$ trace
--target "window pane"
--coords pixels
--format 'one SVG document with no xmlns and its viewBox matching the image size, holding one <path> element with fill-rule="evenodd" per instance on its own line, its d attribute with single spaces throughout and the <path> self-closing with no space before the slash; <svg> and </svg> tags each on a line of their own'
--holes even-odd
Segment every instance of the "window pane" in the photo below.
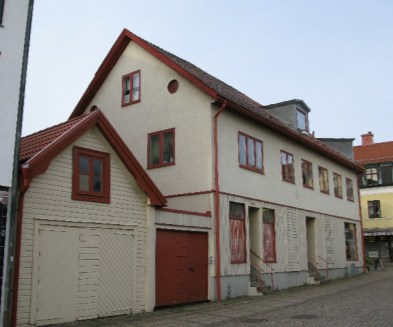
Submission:
<svg viewBox="0 0 393 327">
<path fill-rule="evenodd" d="M 255 159 L 254 150 L 255 152 L 254 144 L 254 140 L 249 138 L 247 140 L 247 144 L 248 166 L 253 167 L 255 167 Z"/>
<path fill-rule="evenodd" d="M 80 157 L 79 160 L 79 173 L 82 174 L 88 174 L 89 172 L 89 159 L 85 157 Z"/>
<path fill-rule="evenodd" d="M 245 136 L 241 135 L 239 135 L 239 164 L 242 165 L 246 165 L 246 140 Z"/>
<path fill-rule="evenodd" d="M 166 163 L 170 163 L 174 162 L 174 137 L 173 132 L 166 132 L 168 133 L 164 133 L 164 141 L 163 158 L 163 162 Z"/>
<path fill-rule="evenodd" d="M 302 112 L 298 110 L 296 111 L 297 121 L 297 125 L 298 129 L 305 130 L 306 130 L 306 115 Z"/>
<path fill-rule="evenodd" d="M 127 77 L 123 79 L 123 94 L 124 96 L 123 101 L 124 103 L 128 103 L 130 100 L 130 79 L 131 78 Z"/>
<path fill-rule="evenodd" d="M 263 259 L 266 261 L 270 262 L 275 261 L 275 245 L 274 224 L 264 224 L 263 227 L 263 238 L 264 252 Z"/>
<path fill-rule="evenodd" d="M 244 204 L 240 203 L 230 202 L 229 218 L 240 219 L 245 219 L 245 209 Z"/>
<path fill-rule="evenodd" d="M 93 192 L 97 193 L 101 193 L 102 191 L 102 178 L 99 176 L 94 176 L 93 183 Z"/>
<path fill-rule="evenodd" d="M 262 155 L 262 143 L 258 142 L 256 142 L 256 168 L 260 170 L 262 170 L 263 166 Z"/>
<path fill-rule="evenodd" d="M 345 236 L 346 256 L 347 260 L 356 260 L 357 258 L 356 243 L 356 228 L 355 224 L 345 223 Z"/>
<path fill-rule="evenodd" d="M 153 135 L 150 135 L 149 138 L 149 163 L 150 165 L 154 165 L 159 164 L 159 135 L 157 134 Z"/>
<path fill-rule="evenodd" d="M 100 193 L 102 192 L 102 175 L 103 167 L 102 160 L 96 159 L 94 159 L 93 162 L 93 169 L 94 173 L 93 182 L 93 192 Z"/>
<path fill-rule="evenodd" d="M 89 177 L 88 175 L 84 175 L 80 174 L 79 177 L 79 190 L 81 191 L 88 192 L 89 190 Z"/>
<path fill-rule="evenodd" d="M 140 92 L 140 77 L 139 72 L 134 74 L 133 75 L 133 84 L 132 97 L 132 101 L 136 101 L 139 100 Z"/>
</svg>

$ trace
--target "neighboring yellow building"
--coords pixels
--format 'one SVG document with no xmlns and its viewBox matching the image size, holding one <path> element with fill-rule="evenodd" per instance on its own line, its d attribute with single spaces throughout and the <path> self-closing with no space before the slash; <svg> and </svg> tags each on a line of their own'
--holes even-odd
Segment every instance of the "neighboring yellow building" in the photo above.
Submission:
<svg viewBox="0 0 393 327">
<path fill-rule="evenodd" d="M 374 143 L 372 132 L 362 135 L 362 145 L 354 147 L 354 159 L 364 166 L 365 170 L 360 186 L 361 202 L 363 225 L 366 251 L 366 255 L 371 258 L 379 257 L 385 260 L 393 261 L 393 159 L 393 141 L 389 142 Z"/>
</svg>

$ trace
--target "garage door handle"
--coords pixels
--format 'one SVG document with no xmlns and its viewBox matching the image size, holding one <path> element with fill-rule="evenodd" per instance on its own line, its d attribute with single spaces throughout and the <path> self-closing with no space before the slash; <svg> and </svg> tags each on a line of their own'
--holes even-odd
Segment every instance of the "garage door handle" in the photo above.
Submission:
<svg viewBox="0 0 393 327">
<path fill-rule="evenodd" d="M 192 266 L 188 265 L 188 269 L 193 272 L 194 270 Z"/>
</svg>

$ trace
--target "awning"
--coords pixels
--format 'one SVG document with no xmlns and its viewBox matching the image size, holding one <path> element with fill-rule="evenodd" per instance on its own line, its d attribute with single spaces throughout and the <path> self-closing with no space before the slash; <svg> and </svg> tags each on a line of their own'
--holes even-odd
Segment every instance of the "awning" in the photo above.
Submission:
<svg viewBox="0 0 393 327">
<path fill-rule="evenodd" d="M 393 230 L 364 230 L 363 233 L 364 236 L 388 236 L 393 235 Z"/>
</svg>

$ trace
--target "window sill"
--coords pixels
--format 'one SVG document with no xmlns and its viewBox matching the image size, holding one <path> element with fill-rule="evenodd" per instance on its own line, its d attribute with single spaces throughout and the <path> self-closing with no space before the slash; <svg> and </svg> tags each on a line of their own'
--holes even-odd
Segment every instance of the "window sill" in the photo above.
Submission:
<svg viewBox="0 0 393 327">
<path fill-rule="evenodd" d="M 164 167 L 173 166 L 175 165 L 175 162 L 171 163 L 163 164 L 152 165 L 148 165 L 147 169 L 152 169 Z"/>
<path fill-rule="evenodd" d="M 320 190 L 320 194 L 321 193 L 328 195 L 331 194 L 329 193 L 331 192 L 327 191 Z"/>
<path fill-rule="evenodd" d="M 109 204 L 110 202 L 110 200 L 109 195 L 105 195 L 99 196 L 91 194 L 81 194 L 77 193 L 79 194 L 73 194 L 72 196 L 72 200 L 79 201 L 91 202 L 100 203 L 104 203 Z"/>
<path fill-rule="evenodd" d="M 283 177 L 282 181 L 292 184 L 295 184 L 295 181 L 293 180 L 284 179 Z"/>
<path fill-rule="evenodd" d="M 127 103 L 122 103 L 121 106 L 122 108 L 127 107 L 131 105 L 136 104 L 142 101 L 140 99 L 138 100 Z"/>
<path fill-rule="evenodd" d="M 314 190 L 314 188 L 312 187 L 308 187 L 310 186 L 303 185 L 303 187 L 310 190 Z"/>
<path fill-rule="evenodd" d="M 342 199 L 344 198 L 341 196 L 335 195 L 335 198 Z"/>
<path fill-rule="evenodd" d="M 249 166 L 241 165 L 239 163 L 239 167 L 243 169 L 258 173 L 262 174 L 263 175 L 264 175 L 264 171 L 263 169 L 261 170 L 256 168 L 248 167 Z"/>
</svg>

